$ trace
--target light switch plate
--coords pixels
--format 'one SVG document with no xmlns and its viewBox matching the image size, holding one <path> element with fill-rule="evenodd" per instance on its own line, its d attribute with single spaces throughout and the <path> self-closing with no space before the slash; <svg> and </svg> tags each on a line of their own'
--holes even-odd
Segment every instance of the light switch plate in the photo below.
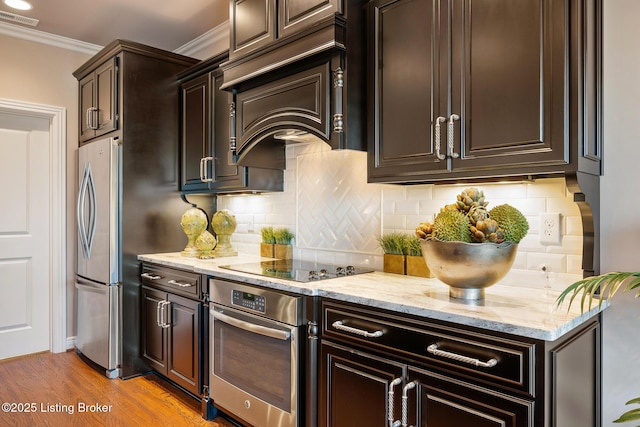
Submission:
<svg viewBox="0 0 640 427">
<path fill-rule="evenodd" d="M 539 233 L 540 243 L 546 244 L 557 245 L 561 245 L 560 218 L 560 213 L 542 213 L 539 220 L 540 222 L 540 228 Z"/>
</svg>

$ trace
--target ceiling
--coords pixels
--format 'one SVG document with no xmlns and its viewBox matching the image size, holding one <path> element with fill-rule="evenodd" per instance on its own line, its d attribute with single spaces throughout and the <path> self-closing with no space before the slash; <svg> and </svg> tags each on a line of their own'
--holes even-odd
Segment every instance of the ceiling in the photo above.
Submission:
<svg viewBox="0 0 640 427">
<path fill-rule="evenodd" d="M 0 11 L 12 13 L 20 16 L 39 20 L 37 27 L 0 19 L 0 22 L 53 34 L 101 46 L 105 46 L 114 39 L 127 39 L 163 49 L 173 51 L 200 36 L 228 19 L 229 0 L 63 0 L 29 0 L 33 7 L 30 11 L 15 10 L 0 2 Z"/>
</svg>

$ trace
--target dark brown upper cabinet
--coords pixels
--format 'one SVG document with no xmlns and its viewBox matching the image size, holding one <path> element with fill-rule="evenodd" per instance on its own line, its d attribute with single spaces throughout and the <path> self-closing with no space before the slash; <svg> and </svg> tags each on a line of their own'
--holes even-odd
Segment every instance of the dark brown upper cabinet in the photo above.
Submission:
<svg viewBox="0 0 640 427">
<path fill-rule="evenodd" d="M 235 165 L 230 147 L 230 139 L 231 107 L 233 103 L 233 93 L 221 89 L 223 78 L 219 64 L 226 59 L 226 54 L 203 62 L 180 74 L 178 78 L 181 83 L 181 171 L 180 176 L 181 190 L 186 193 L 213 193 L 255 191 L 283 191 L 283 170 L 253 168 Z"/>
<path fill-rule="evenodd" d="M 231 25 L 230 40 L 231 46 L 230 59 L 234 59 L 265 47 L 280 38 L 288 36 L 304 30 L 320 20 L 341 11 L 341 0 L 230 0 L 230 19 Z"/>
<path fill-rule="evenodd" d="M 368 5 L 369 62 L 370 78 L 368 84 L 369 181 L 396 183 L 454 181 L 473 179 L 560 175 L 578 172 L 600 175 L 601 159 L 600 137 L 601 129 L 600 67 L 601 7 L 600 0 L 495 0 L 491 1 L 375 0 Z"/>
<path fill-rule="evenodd" d="M 117 109 L 118 103 L 117 95 L 118 83 L 118 66 L 117 57 L 109 59 L 79 81 L 80 110 L 79 125 L 80 123 L 79 138 L 81 143 L 118 129 L 118 113 Z"/>
</svg>

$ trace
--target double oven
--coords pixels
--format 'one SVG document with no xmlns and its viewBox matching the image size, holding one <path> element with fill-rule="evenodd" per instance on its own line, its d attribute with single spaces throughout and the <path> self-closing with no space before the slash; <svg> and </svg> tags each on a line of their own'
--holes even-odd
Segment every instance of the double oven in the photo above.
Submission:
<svg viewBox="0 0 640 427">
<path fill-rule="evenodd" d="M 230 281 L 211 278 L 210 283 L 210 349 L 211 359 L 209 377 L 210 397 L 216 407 L 254 426 L 289 427 L 308 425 L 316 417 L 317 328 L 313 322 L 316 302 L 314 298 L 272 289 L 267 289 Z"/>
</svg>

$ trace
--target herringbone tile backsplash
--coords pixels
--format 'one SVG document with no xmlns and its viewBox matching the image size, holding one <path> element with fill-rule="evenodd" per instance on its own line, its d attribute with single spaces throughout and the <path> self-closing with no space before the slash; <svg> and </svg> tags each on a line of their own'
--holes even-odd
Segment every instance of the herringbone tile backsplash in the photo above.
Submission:
<svg viewBox="0 0 640 427">
<path fill-rule="evenodd" d="M 285 192 L 257 195 L 227 195 L 218 197 L 218 209 L 227 209 L 236 215 L 238 226 L 232 238 L 233 245 L 240 253 L 259 253 L 260 230 L 263 226 L 288 227 L 295 232 L 294 257 L 302 259 L 372 266 L 377 269 L 382 268 L 382 253 L 376 240 L 381 234 L 394 231 L 412 233 L 419 222 L 432 219 L 442 206 L 453 201 L 459 192 L 470 185 L 413 185 L 409 186 L 370 184 L 366 182 L 366 153 L 350 151 L 331 151 L 326 144 L 294 144 L 287 146 L 287 168 L 285 172 Z M 530 224 L 530 232 L 520 245 L 514 269 L 537 271 L 543 263 L 553 272 L 572 275 L 581 274 L 582 234 L 580 214 L 562 178 L 525 182 L 473 185 L 484 190 L 491 207 L 503 203 L 513 204 L 524 213 Z M 550 246 L 539 243 L 539 214 L 545 212 L 557 212 L 561 214 L 562 245 Z"/>
</svg>

